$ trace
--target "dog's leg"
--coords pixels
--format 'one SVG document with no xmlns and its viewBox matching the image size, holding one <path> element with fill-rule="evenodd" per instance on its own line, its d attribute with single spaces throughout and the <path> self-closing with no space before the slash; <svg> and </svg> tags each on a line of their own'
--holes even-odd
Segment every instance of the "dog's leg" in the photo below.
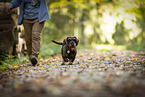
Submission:
<svg viewBox="0 0 145 97">
<path fill-rule="evenodd" d="M 72 57 L 69 61 L 69 65 L 73 65 L 73 63 L 75 59 L 76 54 L 75 56 L 74 54 L 73 59 Z"/>
<path fill-rule="evenodd" d="M 61 65 L 65 65 L 65 61 L 63 60 L 61 64 Z"/>
<path fill-rule="evenodd" d="M 70 60 L 69 65 L 73 65 L 73 61 L 72 63 Z"/>
<path fill-rule="evenodd" d="M 73 65 L 73 62 L 75 58 L 69 60 L 69 65 Z"/>
</svg>

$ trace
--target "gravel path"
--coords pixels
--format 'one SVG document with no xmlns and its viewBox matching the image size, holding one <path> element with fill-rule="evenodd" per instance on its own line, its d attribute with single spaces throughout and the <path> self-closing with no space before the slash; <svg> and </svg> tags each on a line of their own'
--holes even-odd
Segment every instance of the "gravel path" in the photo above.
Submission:
<svg viewBox="0 0 145 97">
<path fill-rule="evenodd" d="M 0 71 L 0 97 L 56 97 L 145 97 L 145 53 L 139 53 L 131 51 L 121 51 L 101 52 L 94 50 L 79 50 L 77 56 L 75 60 L 74 65 L 60 65 L 62 60 L 60 55 L 55 56 L 55 57 L 43 60 L 44 59 L 40 59 L 40 65 L 35 67 L 33 66 L 25 65 L 21 67 L 17 67 L 12 69 L 4 70 Z"/>
</svg>

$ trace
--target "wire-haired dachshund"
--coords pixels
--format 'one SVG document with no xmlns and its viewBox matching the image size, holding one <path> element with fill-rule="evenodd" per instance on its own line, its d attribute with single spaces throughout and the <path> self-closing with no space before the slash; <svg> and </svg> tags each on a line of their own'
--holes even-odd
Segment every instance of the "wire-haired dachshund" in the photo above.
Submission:
<svg viewBox="0 0 145 97">
<path fill-rule="evenodd" d="M 79 42 L 79 38 L 78 40 L 75 36 L 69 36 L 71 37 L 67 37 L 67 38 L 62 41 L 64 42 L 57 42 L 54 40 L 51 41 L 59 45 L 62 45 L 61 52 L 61 53 L 63 60 L 62 65 L 66 64 L 65 63 L 65 62 L 69 62 L 70 65 L 74 63 L 73 62 L 75 59 L 77 51 L 76 46 L 77 46 Z"/>
</svg>

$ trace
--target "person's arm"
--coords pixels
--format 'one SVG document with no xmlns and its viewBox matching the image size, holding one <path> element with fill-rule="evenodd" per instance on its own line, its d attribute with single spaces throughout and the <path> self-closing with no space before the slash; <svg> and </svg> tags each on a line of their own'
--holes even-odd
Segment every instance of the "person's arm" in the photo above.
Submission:
<svg viewBox="0 0 145 97">
<path fill-rule="evenodd" d="M 21 5 L 22 0 L 14 0 L 8 5 L 8 9 L 10 12 L 11 9 L 16 8 Z"/>
</svg>

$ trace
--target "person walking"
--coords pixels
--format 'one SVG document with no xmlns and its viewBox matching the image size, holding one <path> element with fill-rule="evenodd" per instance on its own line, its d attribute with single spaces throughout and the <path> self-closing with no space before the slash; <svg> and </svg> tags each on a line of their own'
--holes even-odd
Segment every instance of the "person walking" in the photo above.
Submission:
<svg viewBox="0 0 145 97">
<path fill-rule="evenodd" d="M 40 45 L 41 37 L 41 33 L 43 30 L 45 23 L 46 20 L 50 19 L 50 15 L 49 14 L 47 5 L 46 0 L 12 0 L 8 6 L 8 10 L 9 12 L 14 8 L 16 8 L 20 6 L 20 15 L 19 15 L 17 24 L 19 25 L 23 24 L 25 33 L 25 39 L 27 48 L 27 52 L 29 57 L 30 62 L 31 60 L 32 65 L 37 66 L 39 62 L 38 61 L 38 56 L 40 52 Z"/>
</svg>

